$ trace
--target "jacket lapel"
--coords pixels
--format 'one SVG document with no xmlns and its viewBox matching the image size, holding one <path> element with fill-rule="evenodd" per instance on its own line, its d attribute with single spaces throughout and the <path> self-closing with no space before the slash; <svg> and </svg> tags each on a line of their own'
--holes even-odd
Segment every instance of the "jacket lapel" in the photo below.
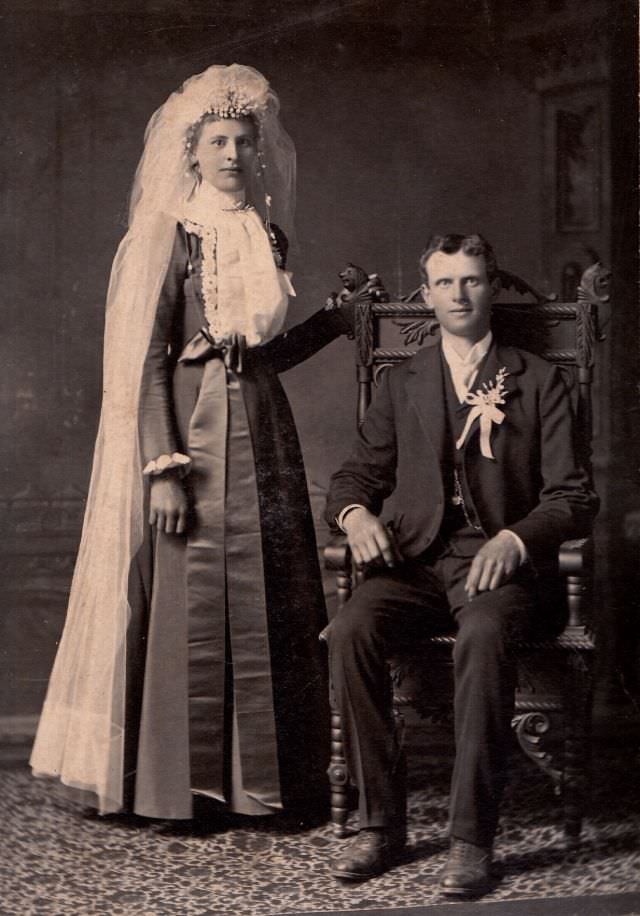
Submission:
<svg viewBox="0 0 640 916">
<path fill-rule="evenodd" d="M 421 350 L 414 358 L 407 384 L 407 392 L 409 401 L 418 416 L 424 435 L 431 444 L 439 461 L 444 457 L 446 426 L 446 406 L 441 363 L 441 349 L 438 344 Z M 498 371 L 504 367 L 508 374 L 505 381 L 506 402 L 503 406 L 504 411 L 508 416 L 509 403 L 519 392 L 518 377 L 523 369 L 523 363 L 518 353 L 510 347 L 502 347 L 494 340 L 485 360 L 471 389 L 473 393 L 485 383 L 494 382 Z M 469 442 L 474 439 L 479 430 L 479 423 L 475 421 L 465 441 L 465 451 Z M 504 432 L 505 422 L 499 427 L 493 426 L 491 437 L 493 443 L 497 436 Z"/>
<path fill-rule="evenodd" d="M 445 442 L 445 394 L 443 385 L 440 346 L 434 345 L 423 350 L 414 358 L 407 385 L 408 398 L 419 418 L 423 432 L 435 451 L 438 461 L 442 460 Z"/>
<path fill-rule="evenodd" d="M 519 392 L 519 385 L 518 378 L 524 369 L 522 360 L 517 351 L 510 347 L 502 346 L 494 340 L 483 366 L 481 367 L 477 382 L 472 386 L 473 392 L 484 383 L 495 382 L 498 371 L 504 368 L 508 374 L 503 385 L 508 398 Z"/>
<path fill-rule="evenodd" d="M 482 390 L 485 383 L 489 388 L 489 383 L 495 383 L 497 374 L 503 368 L 508 372 L 504 383 L 505 397 L 505 404 L 500 407 L 507 416 L 510 403 L 519 392 L 518 377 L 523 369 L 523 363 L 518 353 L 510 347 L 503 347 L 494 339 L 492 345 L 470 390 L 475 393 L 478 389 Z M 492 446 L 496 441 L 498 437 L 505 434 L 506 421 L 499 425 L 492 425 L 491 434 Z M 466 437 L 464 448 L 465 452 L 469 443 L 478 434 L 480 425 L 477 419 Z"/>
</svg>

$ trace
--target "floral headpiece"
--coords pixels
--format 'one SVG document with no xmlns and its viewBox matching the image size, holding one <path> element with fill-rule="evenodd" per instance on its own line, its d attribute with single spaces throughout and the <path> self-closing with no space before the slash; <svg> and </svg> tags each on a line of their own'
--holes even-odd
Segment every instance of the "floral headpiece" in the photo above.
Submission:
<svg viewBox="0 0 640 916">
<path fill-rule="evenodd" d="M 293 213 L 295 205 L 295 147 L 279 120 L 279 99 L 263 75 L 250 66 L 233 64 L 228 66 L 214 65 L 190 78 L 155 111 L 147 125 L 144 150 L 135 176 L 132 190 L 129 223 L 143 225 L 160 213 L 181 215 L 183 203 L 191 198 L 199 182 L 193 160 L 194 144 L 204 117 L 229 118 L 250 117 L 256 124 L 257 154 L 256 170 L 247 189 L 248 200 L 268 222 L 273 217 L 290 238 L 293 232 Z M 269 192 L 274 202 L 273 211 L 264 184 L 264 169 L 269 168 Z"/>
<path fill-rule="evenodd" d="M 251 118 L 255 120 L 258 130 L 270 107 L 274 106 L 274 96 L 266 79 L 254 69 L 234 64 L 227 67 L 213 67 L 201 75 L 196 85 L 184 89 L 184 95 L 190 117 L 186 130 L 184 142 L 187 153 L 192 152 L 195 138 L 202 121 L 208 117 L 237 119 L 242 118 Z"/>
</svg>

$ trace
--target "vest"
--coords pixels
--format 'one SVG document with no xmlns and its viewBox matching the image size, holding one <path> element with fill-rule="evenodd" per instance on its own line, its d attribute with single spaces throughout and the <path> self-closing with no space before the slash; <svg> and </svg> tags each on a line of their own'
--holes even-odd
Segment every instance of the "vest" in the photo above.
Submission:
<svg viewBox="0 0 640 916">
<path fill-rule="evenodd" d="M 441 467 L 445 494 L 445 510 L 437 540 L 441 546 L 448 545 L 454 537 L 457 542 L 468 544 L 470 555 L 474 555 L 482 541 L 486 539 L 484 533 L 472 526 L 479 524 L 468 487 L 464 471 L 462 450 L 456 450 L 455 443 L 462 431 L 469 410 L 468 406 L 459 402 L 453 383 L 450 370 L 441 352 L 441 363 L 445 401 L 445 440 Z M 469 525 L 462 505 L 455 505 L 453 499 L 455 494 L 454 471 L 456 471 L 461 485 L 465 509 L 473 525 Z M 484 361 L 479 368 L 476 378 L 480 376 Z"/>
</svg>

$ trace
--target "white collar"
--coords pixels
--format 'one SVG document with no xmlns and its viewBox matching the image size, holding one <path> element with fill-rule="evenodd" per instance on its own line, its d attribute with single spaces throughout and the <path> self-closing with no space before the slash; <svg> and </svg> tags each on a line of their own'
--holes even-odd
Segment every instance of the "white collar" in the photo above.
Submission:
<svg viewBox="0 0 640 916">
<path fill-rule="evenodd" d="M 490 329 L 486 335 L 474 344 L 465 357 L 461 357 L 453 345 L 452 340 L 452 336 L 442 329 L 441 335 L 442 343 L 442 350 L 446 361 L 450 368 L 456 367 L 464 367 L 469 369 L 479 364 L 490 349 L 493 338 L 492 332 Z"/>
<path fill-rule="evenodd" d="M 213 214 L 227 211 L 242 210 L 246 208 L 246 193 L 244 189 L 237 191 L 221 191 L 206 181 L 202 181 L 192 196 L 186 203 L 184 210 L 184 216 L 193 222 L 204 225 L 211 220 Z"/>
<path fill-rule="evenodd" d="M 460 356 L 453 346 L 453 336 L 443 330 L 442 335 L 442 349 L 443 355 L 449 367 L 453 384 L 458 398 L 461 403 L 465 401 L 467 394 L 475 380 L 479 366 L 490 348 L 492 341 L 492 332 L 490 331 L 480 340 L 476 342 L 464 358 Z"/>
</svg>

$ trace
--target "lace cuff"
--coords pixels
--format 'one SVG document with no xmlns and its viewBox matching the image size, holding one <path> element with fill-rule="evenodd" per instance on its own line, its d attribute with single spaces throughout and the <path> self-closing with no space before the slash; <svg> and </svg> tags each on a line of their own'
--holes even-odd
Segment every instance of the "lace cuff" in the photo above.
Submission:
<svg viewBox="0 0 640 916">
<path fill-rule="evenodd" d="M 172 455 L 164 454 L 153 460 L 149 461 L 143 470 L 143 476 L 159 476 L 170 470 L 178 470 L 179 476 L 183 477 L 190 472 L 191 464 L 191 458 L 175 451 Z"/>
</svg>

